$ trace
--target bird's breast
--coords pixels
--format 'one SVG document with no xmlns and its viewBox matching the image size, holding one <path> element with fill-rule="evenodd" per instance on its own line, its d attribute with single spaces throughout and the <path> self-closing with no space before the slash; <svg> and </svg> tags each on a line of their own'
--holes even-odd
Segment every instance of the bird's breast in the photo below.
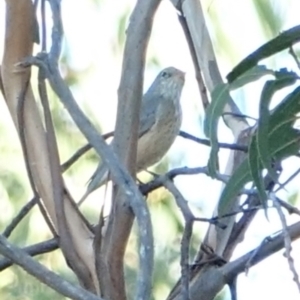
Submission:
<svg viewBox="0 0 300 300">
<path fill-rule="evenodd" d="M 137 160 L 137 170 L 140 171 L 149 167 L 158 162 L 166 153 L 170 148 L 179 132 L 182 118 L 181 107 L 172 101 L 161 103 L 161 107 L 158 108 L 159 112 L 157 115 L 156 122 L 148 132 L 140 138 L 138 143 Z"/>
</svg>

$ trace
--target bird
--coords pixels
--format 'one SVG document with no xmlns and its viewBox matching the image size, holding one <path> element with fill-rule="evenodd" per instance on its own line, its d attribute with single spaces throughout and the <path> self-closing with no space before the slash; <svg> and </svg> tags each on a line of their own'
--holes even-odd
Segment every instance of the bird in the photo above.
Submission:
<svg viewBox="0 0 300 300">
<path fill-rule="evenodd" d="M 159 73 L 143 97 L 140 112 L 140 121 L 139 125 L 136 167 L 137 173 L 144 170 L 160 161 L 170 148 L 179 132 L 182 120 L 182 112 L 180 102 L 181 95 L 185 81 L 185 72 L 173 67 L 168 67 L 159 72 Z M 102 161 L 98 166 L 91 178 L 89 182 L 85 193 L 78 202 L 77 205 L 80 206 L 87 197 L 91 193 L 108 181 L 109 171 L 107 166 Z M 113 140 L 110 146 L 113 147 Z"/>
</svg>

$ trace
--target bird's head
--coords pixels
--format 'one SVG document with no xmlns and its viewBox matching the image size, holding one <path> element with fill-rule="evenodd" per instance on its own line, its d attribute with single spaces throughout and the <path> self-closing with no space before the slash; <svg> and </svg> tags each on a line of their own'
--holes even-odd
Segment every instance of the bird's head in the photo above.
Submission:
<svg viewBox="0 0 300 300">
<path fill-rule="evenodd" d="M 161 96 L 165 98 L 179 99 L 181 94 L 182 89 L 184 85 L 185 79 L 185 73 L 182 71 L 173 67 L 169 67 L 164 69 L 157 75 L 157 76 L 149 89 L 148 93 L 149 92 L 153 95 Z"/>
</svg>

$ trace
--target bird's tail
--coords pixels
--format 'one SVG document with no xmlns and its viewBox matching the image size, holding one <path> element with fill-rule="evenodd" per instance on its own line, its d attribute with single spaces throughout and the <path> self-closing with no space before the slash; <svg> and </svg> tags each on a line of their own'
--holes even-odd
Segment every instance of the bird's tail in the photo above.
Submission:
<svg viewBox="0 0 300 300">
<path fill-rule="evenodd" d="M 87 189 L 85 193 L 78 202 L 77 205 L 80 206 L 86 199 L 90 193 L 91 193 L 100 187 L 108 181 L 108 169 L 106 165 L 102 163 L 103 164 L 99 164 L 96 170 L 92 176 L 88 184 Z"/>
</svg>

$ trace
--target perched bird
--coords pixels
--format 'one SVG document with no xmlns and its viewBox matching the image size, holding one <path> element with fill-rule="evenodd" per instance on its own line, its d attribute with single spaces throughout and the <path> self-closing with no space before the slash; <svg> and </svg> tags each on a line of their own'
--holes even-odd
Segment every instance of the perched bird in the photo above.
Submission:
<svg viewBox="0 0 300 300">
<path fill-rule="evenodd" d="M 164 156 L 171 146 L 179 132 L 181 124 L 182 116 L 180 103 L 180 99 L 185 80 L 185 73 L 173 67 L 168 67 L 160 72 L 146 93 L 143 97 L 141 105 L 139 131 L 139 137 L 137 149 L 137 163 L 136 161 L 137 173 L 151 166 L 159 161 Z M 108 178 L 108 167 L 102 162 L 97 168 L 91 178 L 85 193 L 78 203 L 79 206 L 85 200 L 88 195 L 106 182 Z"/>
</svg>

